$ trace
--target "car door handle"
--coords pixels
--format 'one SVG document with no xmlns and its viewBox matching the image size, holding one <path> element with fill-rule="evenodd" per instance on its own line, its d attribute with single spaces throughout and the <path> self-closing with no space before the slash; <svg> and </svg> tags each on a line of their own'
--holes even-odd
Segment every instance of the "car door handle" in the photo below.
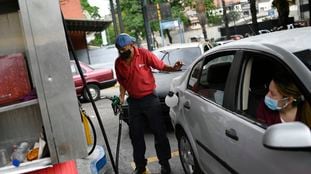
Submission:
<svg viewBox="0 0 311 174">
<path fill-rule="evenodd" d="M 231 129 L 226 129 L 225 132 L 226 136 L 227 136 L 237 141 L 238 141 L 239 137 L 238 137 L 236 132 L 235 129 L 229 128 Z"/>
<path fill-rule="evenodd" d="M 184 104 L 184 108 L 188 109 L 192 108 L 190 106 L 190 102 L 188 101 L 187 100 Z"/>
</svg>

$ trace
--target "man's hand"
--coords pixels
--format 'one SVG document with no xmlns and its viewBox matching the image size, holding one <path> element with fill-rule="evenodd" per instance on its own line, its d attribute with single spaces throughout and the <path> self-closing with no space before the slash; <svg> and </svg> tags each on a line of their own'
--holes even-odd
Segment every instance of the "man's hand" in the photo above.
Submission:
<svg viewBox="0 0 311 174">
<path fill-rule="evenodd" d="M 124 87 L 120 84 L 119 88 L 120 92 L 120 93 L 119 97 L 120 101 L 121 106 L 124 102 L 125 98 L 125 93 L 126 91 Z"/>
<path fill-rule="evenodd" d="M 180 71 L 182 66 L 184 65 L 181 61 L 177 61 L 174 65 L 175 66 L 170 66 L 165 64 L 164 68 L 161 70 L 171 72 L 177 71 Z"/>
<path fill-rule="evenodd" d="M 175 68 L 173 69 L 177 71 L 181 69 L 181 68 L 184 64 L 180 61 L 178 61 L 174 64 L 173 68 Z"/>
<path fill-rule="evenodd" d="M 125 103 L 124 102 L 125 98 L 124 100 L 125 96 L 123 95 L 124 96 L 119 95 L 120 103 L 121 105 Z"/>
</svg>

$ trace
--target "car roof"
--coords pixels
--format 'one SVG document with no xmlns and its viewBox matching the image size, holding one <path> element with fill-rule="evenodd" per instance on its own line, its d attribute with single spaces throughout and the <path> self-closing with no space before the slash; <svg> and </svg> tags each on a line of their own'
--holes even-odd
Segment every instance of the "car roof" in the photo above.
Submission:
<svg viewBox="0 0 311 174">
<path fill-rule="evenodd" d="M 307 89 L 311 92 L 311 79 L 309 75 L 310 71 L 307 66 L 303 66 L 303 62 L 296 57 L 293 53 L 297 53 L 311 50 L 311 27 L 302 27 L 304 28 L 299 28 L 268 33 L 267 34 L 254 36 L 239 40 L 215 47 L 202 56 L 204 57 L 207 54 L 211 54 L 228 50 L 237 50 L 246 49 L 260 51 L 276 54 L 278 54 L 278 57 L 285 61 L 289 67 L 293 70 L 298 77 L 304 84 Z M 196 60 L 199 61 L 199 59 Z"/>
<path fill-rule="evenodd" d="M 180 48 L 195 47 L 199 47 L 201 45 L 208 45 L 208 43 L 206 42 L 192 42 L 190 43 L 176 43 L 162 47 L 159 48 L 154 50 L 155 51 L 159 51 L 173 49 Z"/>
<path fill-rule="evenodd" d="M 233 42 L 231 42 L 221 47 L 229 47 L 239 45 L 245 45 L 249 44 L 256 45 L 264 45 L 269 47 L 269 45 L 274 45 L 288 51 L 293 53 L 296 52 L 304 50 L 311 49 L 311 27 L 302 27 L 304 28 L 299 28 L 288 30 L 284 30 L 275 32 L 267 33 L 268 34 L 254 36 L 243 39 Z"/>
</svg>

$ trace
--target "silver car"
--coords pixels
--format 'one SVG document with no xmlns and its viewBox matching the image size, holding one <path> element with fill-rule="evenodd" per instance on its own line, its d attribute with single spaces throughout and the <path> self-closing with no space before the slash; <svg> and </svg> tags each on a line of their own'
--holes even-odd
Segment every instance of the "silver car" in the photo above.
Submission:
<svg viewBox="0 0 311 174">
<path fill-rule="evenodd" d="M 277 70 L 284 69 L 292 75 L 298 88 L 302 91 L 304 98 L 310 103 L 311 95 L 311 27 L 269 33 L 244 39 L 213 48 L 195 61 L 182 76 L 176 78 L 172 81 L 170 89 L 177 97 L 177 103 L 171 102 L 170 115 L 178 141 L 180 157 L 185 173 L 214 173 L 223 174 L 230 173 L 253 174 L 284 174 L 288 173 L 301 174 L 311 173 L 311 137 L 310 128 L 300 122 L 276 124 L 269 127 L 261 123 L 255 118 L 256 108 L 267 92 L 271 76 Z"/>
</svg>

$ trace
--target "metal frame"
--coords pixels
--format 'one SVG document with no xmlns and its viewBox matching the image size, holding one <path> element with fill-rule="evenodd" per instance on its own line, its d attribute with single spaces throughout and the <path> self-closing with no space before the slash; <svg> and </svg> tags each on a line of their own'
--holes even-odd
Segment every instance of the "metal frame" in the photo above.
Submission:
<svg viewBox="0 0 311 174">
<path fill-rule="evenodd" d="M 66 160 L 79 158 L 87 155 L 86 139 L 85 139 L 78 106 L 77 98 L 75 93 L 69 61 L 69 56 L 60 9 L 58 1 L 50 0 L 19 0 L 20 11 L 25 37 L 27 54 L 30 60 L 30 65 L 32 72 L 33 81 L 36 88 L 44 127 L 48 139 L 48 143 L 51 156 L 52 162 L 61 162 Z"/>
<path fill-rule="evenodd" d="M 76 95 L 70 67 L 70 61 L 60 9 L 59 2 L 54 0 L 15 0 L 9 2 L 18 4 L 19 8 L 9 8 L 7 13 L 1 13 L 0 18 L 7 19 L 1 22 L 0 31 L 6 35 L 0 37 L 0 43 L 1 54 L 9 54 L 17 52 L 25 52 L 32 83 L 36 90 L 39 99 L 2 107 L 0 107 L 0 146 L 16 144 L 22 141 L 35 140 L 39 137 L 43 126 L 45 131 L 50 154 L 50 158 L 46 159 L 38 160 L 38 163 L 43 160 L 45 165 L 58 163 L 87 156 L 87 145 Z M 23 169 L 10 166 L 8 167 L 0 168 L 0 171 L 5 173 L 12 170 L 19 171 Z M 26 171 L 38 170 L 37 162 L 27 164 Z M 1 6 L 9 1 L 4 0 L 0 0 L 0 6 Z"/>
</svg>

